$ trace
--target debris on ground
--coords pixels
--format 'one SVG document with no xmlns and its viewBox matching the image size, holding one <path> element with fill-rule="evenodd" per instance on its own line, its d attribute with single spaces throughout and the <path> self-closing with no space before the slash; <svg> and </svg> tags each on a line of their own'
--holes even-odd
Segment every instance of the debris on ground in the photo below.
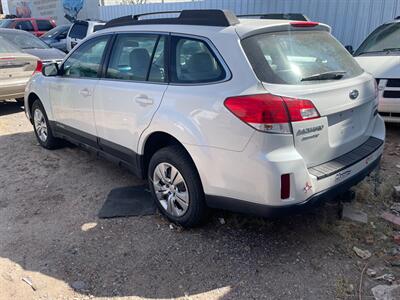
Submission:
<svg viewBox="0 0 400 300">
<path fill-rule="evenodd" d="M 226 223 L 224 218 L 219 218 L 219 220 L 220 224 L 224 225 Z"/>
<path fill-rule="evenodd" d="M 174 228 L 175 228 L 173 224 L 169 224 L 169 226 L 170 230 L 174 230 Z"/>
<path fill-rule="evenodd" d="M 385 274 L 381 276 L 375 278 L 378 280 L 387 281 L 385 282 L 391 283 L 395 281 L 395 276 L 393 274 L 387 273 L 389 274 Z"/>
<path fill-rule="evenodd" d="M 366 272 L 366 274 L 370 277 L 375 277 L 377 274 L 376 270 L 372 269 L 373 268 L 368 268 Z"/>
<path fill-rule="evenodd" d="M 377 285 L 371 289 L 371 291 L 375 299 L 376 300 L 393 300 L 400 299 L 400 285 Z"/>
<path fill-rule="evenodd" d="M 85 290 L 86 286 L 85 282 L 81 281 L 76 281 L 71 284 L 71 286 L 72 288 L 77 291 L 81 291 Z"/>
<path fill-rule="evenodd" d="M 353 250 L 357 255 L 358 256 L 363 259 L 367 259 L 371 257 L 371 253 L 367 250 L 363 250 L 355 246 L 354 245 Z"/>
<path fill-rule="evenodd" d="M 400 245 L 400 233 L 396 233 L 393 235 L 393 239 L 396 244 Z"/>
<path fill-rule="evenodd" d="M 400 217 L 388 212 L 384 212 L 381 216 L 381 217 L 392 224 L 392 226 L 396 228 L 396 229 L 400 229 Z"/>
<path fill-rule="evenodd" d="M 345 203 L 343 206 L 342 217 L 344 220 L 348 220 L 358 222 L 365 224 L 369 223 L 368 222 L 368 215 L 365 213 L 361 211 L 354 209 L 351 204 L 349 204 Z"/>
<path fill-rule="evenodd" d="M 27 277 L 23 277 L 22 280 L 23 281 L 29 285 L 33 290 L 34 291 L 38 290 L 37 289 L 35 285 L 33 283 L 31 279 L 32 278 Z"/>
<path fill-rule="evenodd" d="M 394 186 L 394 194 L 395 198 L 400 199 L 400 185 L 398 186 Z"/>
<path fill-rule="evenodd" d="M 400 202 L 396 203 L 395 203 L 391 206 L 390 210 L 391 208 L 391 211 L 397 214 L 400 214 Z"/>
</svg>

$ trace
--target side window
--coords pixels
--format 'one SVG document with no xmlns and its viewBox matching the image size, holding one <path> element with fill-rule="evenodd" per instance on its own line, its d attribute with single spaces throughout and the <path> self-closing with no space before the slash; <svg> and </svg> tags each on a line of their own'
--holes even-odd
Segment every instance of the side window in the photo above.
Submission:
<svg viewBox="0 0 400 300">
<path fill-rule="evenodd" d="M 204 41 L 183 37 L 178 37 L 174 36 L 172 40 L 172 52 L 171 81 L 177 83 L 205 83 L 218 81 L 224 79 L 226 75 L 226 73 L 224 69 L 213 53 L 211 49 Z"/>
<path fill-rule="evenodd" d="M 149 74 L 148 81 L 153 82 L 165 82 L 166 80 L 166 70 L 164 57 L 165 57 L 165 49 L 166 41 L 165 43 L 165 38 L 164 36 L 159 39 L 157 46 L 155 50 Z"/>
<path fill-rule="evenodd" d="M 63 65 L 63 77 L 82 78 L 96 78 L 99 70 L 105 48 L 109 39 L 109 36 L 100 36 L 102 37 L 95 38 L 88 41 L 83 44 L 71 54 L 71 56 L 67 59 Z"/>
<path fill-rule="evenodd" d="M 26 31 L 34 31 L 34 29 L 32 23 L 29 21 L 18 21 L 15 26 L 15 29 L 18 29 Z"/>
<path fill-rule="evenodd" d="M 160 58 L 162 50 L 155 49 L 157 44 L 160 44 L 160 41 L 164 39 L 162 37 L 159 42 L 159 36 L 154 34 L 120 34 L 117 38 L 113 47 L 109 63 L 106 74 L 107 78 L 124 80 L 141 81 L 146 81 L 154 51 L 158 50 L 158 58 Z M 159 80 L 163 79 L 163 75 L 157 75 L 157 68 L 155 65 L 153 73 L 153 77 Z M 158 72 L 162 72 L 160 68 Z"/>
<path fill-rule="evenodd" d="M 73 24 L 71 29 L 69 35 L 71 38 L 82 39 L 86 37 L 88 28 L 88 25 L 84 23 L 77 23 Z"/>
<path fill-rule="evenodd" d="M 46 20 L 36 20 L 36 23 L 38 27 L 39 32 L 40 31 L 48 31 L 52 29 L 53 29 L 53 27 L 50 21 Z"/>
</svg>

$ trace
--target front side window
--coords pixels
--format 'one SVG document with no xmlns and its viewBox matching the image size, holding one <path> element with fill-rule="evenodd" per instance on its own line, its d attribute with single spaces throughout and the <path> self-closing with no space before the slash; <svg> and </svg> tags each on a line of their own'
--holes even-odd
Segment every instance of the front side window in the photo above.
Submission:
<svg viewBox="0 0 400 300">
<path fill-rule="evenodd" d="M 172 38 L 172 50 L 171 81 L 177 83 L 203 83 L 214 82 L 222 80 L 226 77 L 226 72 L 208 45 L 204 41 L 190 38 L 176 36 Z"/>
<path fill-rule="evenodd" d="M 110 36 L 102 36 L 90 40 L 84 43 L 70 55 L 63 65 L 63 77 L 84 78 L 97 78 L 100 67 L 105 49 Z"/>
<path fill-rule="evenodd" d="M 337 80 L 355 77 L 359 75 L 363 72 L 354 59 L 343 46 L 332 37 L 328 32 L 322 31 L 285 31 L 281 32 L 261 34 L 252 36 L 243 40 L 242 44 L 248 58 L 251 63 L 254 70 L 260 80 L 268 83 L 296 85 L 322 83 L 331 80 Z"/>
<path fill-rule="evenodd" d="M 146 81 L 150 77 L 158 81 L 164 81 L 164 74 L 162 74 L 164 69 L 163 57 L 164 47 L 164 38 L 154 34 L 120 34 L 117 38 L 114 44 L 106 74 L 107 78 L 123 80 L 142 81 Z M 150 64 L 152 67 L 150 71 Z"/>
<path fill-rule="evenodd" d="M 398 23 L 385 24 L 377 28 L 362 44 L 356 52 L 355 55 L 356 56 L 369 53 L 383 52 L 398 51 L 400 50 L 400 22 L 396 22 Z"/>
<path fill-rule="evenodd" d="M 74 24 L 73 24 L 69 34 L 70 38 L 81 39 L 85 38 L 87 34 L 88 27 L 87 23 L 76 23 Z"/>
<path fill-rule="evenodd" d="M 15 26 L 15 29 L 18 29 L 26 31 L 34 31 L 34 29 L 32 23 L 29 21 L 18 21 Z"/>
<path fill-rule="evenodd" d="M 52 29 L 53 29 L 53 27 L 50 21 L 48 20 L 36 20 L 36 23 L 38 27 L 39 32 L 40 31 L 48 31 Z"/>
</svg>

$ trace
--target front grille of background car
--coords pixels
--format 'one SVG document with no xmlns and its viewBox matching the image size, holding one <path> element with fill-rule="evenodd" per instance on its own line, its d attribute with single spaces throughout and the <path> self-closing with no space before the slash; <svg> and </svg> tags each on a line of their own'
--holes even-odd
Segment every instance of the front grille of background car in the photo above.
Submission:
<svg viewBox="0 0 400 300">
<path fill-rule="evenodd" d="M 390 87 L 400 87 L 400 79 L 388 79 L 387 85 L 385 86 Z"/>
<path fill-rule="evenodd" d="M 400 98 L 400 90 L 398 91 L 391 91 L 385 90 L 383 94 L 383 97 L 386 98 Z"/>
</svg>

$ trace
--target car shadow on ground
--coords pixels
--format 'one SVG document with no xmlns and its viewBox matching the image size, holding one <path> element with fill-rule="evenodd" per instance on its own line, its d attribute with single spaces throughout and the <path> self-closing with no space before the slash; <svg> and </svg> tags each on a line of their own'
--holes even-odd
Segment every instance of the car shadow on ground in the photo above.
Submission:
<svg viewBox="0 0 400 300">
<path fill-rule="evenodd" d="M 304 298 L 311 299 L 334 298 L 337 279 L 358 271 L 337 233 L 331 228 L 335 226 L 337 209 L 330 205 L 305 214 L 290 216 L 276 220 L 267 220 L 218 211 L 212 213 L 207 223 L 200 228 L 185 230 L 172 226 L 161 216 L 136 217 L 101 220 L 96 216 L 110 190 L 116 187 L 140 184 L 144 183 L 125 170 L 76 148 L 68 147 L 54 151 L 45 150 L 38 146 L 32 132 L 0 136 L 0 180 L 2 184 L 0 200 L 0 256 L 18 264 L 25 270 L 33 271 L 61 280 L 70 285 L 80 281 L 82 294 L 88 293 L 97 297 L 136 296 L 151 298 L 169 298 L 191 296 L 225 299 L 274 298 Z M 84 226 L 88 223 L 92 223 L 89 230 Z M 9 149 L 13 145 L 17 145 L 11 153 Z"/>
<path fill-rule="evenodd" d="M 0 116 L 3 116 L 16 113 L 23 111 L 23 107 L 15 101 L 14 100 L 6 101 L 0 100 Z"/>
</svg>

